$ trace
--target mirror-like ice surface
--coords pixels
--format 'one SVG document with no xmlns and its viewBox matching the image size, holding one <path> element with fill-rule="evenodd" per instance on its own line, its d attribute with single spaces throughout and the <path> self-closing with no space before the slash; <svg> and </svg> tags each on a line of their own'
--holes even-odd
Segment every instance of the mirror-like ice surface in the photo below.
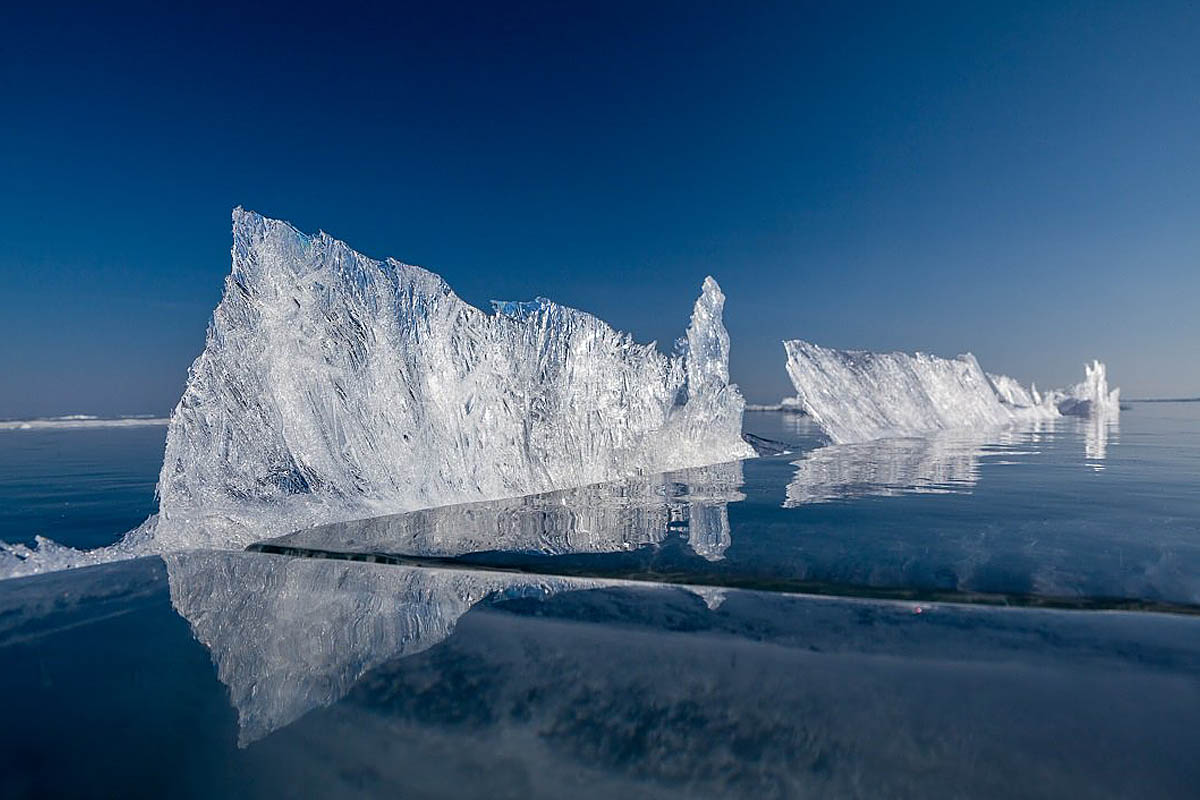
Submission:
<svg viewBox="0 0 1200 800">
<path fill-rule="evenodd" d="M 743 463 L 735 462 L 509 499 L 441 507 L 344 523 L 335 523 L 295 532 L 266 542 L 272 547 L 441 558 L 493 551 L 547 555 L 625 552 L 661 543 L 674 533 L 684 533 L 692 552 L 709 561 L 719 560 L 731 541 L 727 504 L 743 500 Z"/>
<path fill-rule="evenodd" d="M 382 567 L 319 559 L 289 559 L 254 554 L 196 551 L 166 555 L 172 605 L 189 623 L 197 639 L 208 648 L 239 716 L 239 742 L 243 746 L 298 718 L 312 709 L 339 700 L 365 672 L 388 660 L 415 654 L 444 640 L 462 615 L 487 596 L 543 596 L 559 591 L 599 585 L 594 581 L 549 577 L 522 577 L 498 573 Z"/>
<path fill-rule="evenodd" d="M 588 314 L 541 299 L 527 303 L 498 303 L 490 315 L 460 300 L 440 277 L 419 267 L 368 258 L 323 233 L 306 237 L 287 224 L 239 209 L 234 212 L 233 270 L 170 426 L 159 490 L 161 501 L 156 537 L 164 546 L 247 543 L 267 532 L 279 532 L 329 521 L 531 493 L 749 457 L 755 453 L 741 440 L 742 397 L 728 381 L 729 340 L 721 319 L 724 297 L 715 281 L 707 278 L 679 352 L 669 358 Z"/>
<path fill-rule="evenodd" d="M 979 481 L 979 460 L 990 437 L 969 431 L 947 431 L 925 437 L 880 439 L 862 443 L 826 445 L 810 452 L 794 463 L 797 471 L 788 486 L 785 504 L 790 507 L 870 496 L 895 496 L 906 493 L 947 493 L 968 491 Z"/>
<path fill-rule="evenodd" d="M 1086 367 L 1086 380 L 1070 389 L 1039 394 L 1033 385 L 1027 389 L 1008 376 L 986 374 L 973 355 L 964 354 L 950 360 L 922 353 L 840 351 L 797 340 L 784 342 L 787 355 L 787 371 L 797 392 L 797 401 L 835 443 L 863 442 L 888 437 L 913 437 L 956 428 L 984 429 L 1053 418 L 1062 414 L 1085 416 L 1092 414 L 1117 414 L 1119 390 L 1108 391 L 1104 365 L 1096 361 Z"/>
<path fill-rule="evenodd" d="M 1122 613 L 1095 614 L 800 596 L 731 590 L 714 597 L 684 587 L 292 558 L 253 553 L 195 552 L 122 563 L 0 585 L 0 668 L 12 721 L 0 734 L 0 787 L 6 795 L 75 796 L 137 792 L 161 796 L 719 798 L 934 796 L 1190 797 L 1200 774 L 1193 755 L 1200 699 L 1196 616 Z"/>
<path fill-rule="evenodd" d="M 253 544 L 250 548 L 267 553 L 370 560 L 401 565 L 492 570 L 655 582 L 666 580 L 696 586 L 1090 608 L 1191 608 L 1200 606 L 1200 513 L 1193 483 L 1200 450 L 1200 420 L 1170 420 L 1143 415 L 1133 417 L 1134 433 L 1096 420 L 1064 417 L 982 432 L 947 431 L 932 436 L 843 445 L 800 446 L 798 452 L 519 498 L 457 505 L 319 526 Z M 764 435 L 784 436 L 796 424 L 798 440 L 809 441 L 816 422 L 794 414 L 757 415 Z"/>
</svg>

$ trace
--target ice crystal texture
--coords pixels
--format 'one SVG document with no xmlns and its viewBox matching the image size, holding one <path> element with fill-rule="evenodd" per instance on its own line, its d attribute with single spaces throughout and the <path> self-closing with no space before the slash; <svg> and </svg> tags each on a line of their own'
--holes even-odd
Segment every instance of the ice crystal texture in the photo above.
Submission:
<svg viewBox="0 0 1200 800">
<path fill-rule="evenodd" d="M 546 300 L 496 303 L 491 315 L 460 300 L 440 277 L 420 267 L 369 258 L 323 233 L 308 237 L 285 223 L 236 208 L 233 217 L 233 269 L 211 323 L 204 352 L 193 364 L 183 397 L 172 415 L 159 487 L 160 511 L 156 535 L 162 545 L 237 544 L 315 524 L 469 501 L 515 496 L 753 456 L 740 435 L 743 397 L 728 381 L 729 340 L 721 319 L 724 297 L 714 279 L 706 278 L 684 341 L 670 357 L 617 331 L 593 316 Z"/>
<path fill-rule="evenodd" d="M 1094 360 L 1091 364 L 1085 366 L 1085 380 L 1067 390 L 1059 390 L 1048 393 L 1051 400 L 1062 414 L 1078 416 L 1109 417 L 1119 414 L 1119 389 L 1108 390 L 1105 364 Z"/>
<path fill-rule="evenodd" d="M 835 443 L 859 442 L 888 437 L 924 435 L 935 431 L 963 427 L 998 427 L 1013 422 L 1014 414 L 1033 415 L 1054 413 L 1037 406 L 1013 407 L 1003 401 L 975 358 L 969 354 L 947 359 L 920 353 L 914 354 L 835 350 L 797 340 L 786 342 L 787 369 L 805 412 L 812 416 Z"/>
<path fill-rule="evenodd" d="M 1040 394 L 1034 386 L 1026 388 L 1008 376 L 986 374 L 971 353 L 948 359 L 921 353 L 840 351 L 797 340 L 785 342 L 788 373 L 796 389 L 798 402 L 835 443 L 862 442 L 891 437 L 922 436 L 942 430 L 992 428 L 1068 414 L 1083 415 L 1118 412 L 1118 390 L 1108 391 L 1104 365 L 1097 361 L 1086 367 L 1086 380 L 1070 389 Z"/>
</svg>

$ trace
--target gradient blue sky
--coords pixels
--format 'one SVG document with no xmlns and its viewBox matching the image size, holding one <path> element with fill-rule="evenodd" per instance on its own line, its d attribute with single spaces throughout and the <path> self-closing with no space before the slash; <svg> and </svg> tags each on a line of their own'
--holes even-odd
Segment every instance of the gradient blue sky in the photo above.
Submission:
<svg viewBox="0 0 1200 800">
<path fill-rule="evenodd" d="M 789 391 L 780 339 L 798 337 L 837 347 L 976 353 L 986 368 L 1052 386 L 1075 381 L 1086 358 L 1104 358 L 1127 396 L 1200 395 L 1200 4 L 1155 3 L 739 4 L 548 3 L 203 7 L 193 11 L 159 4 L 9 7 L 0 37 L 0 418 L 63 413 L 167 412 L 176 401 L 229 267 L 229 211 L 237 203 L 309 230 L 324 229 L 370 255 L 395 257 L 435 269 L 470 303 L 543 295 L 593 312 L 620 328 L 668 346 L 682 331 L 704 275 L 713 273 L 727 293 L 733 375 L 751 400 L 773 400 Z"/>
</svg>

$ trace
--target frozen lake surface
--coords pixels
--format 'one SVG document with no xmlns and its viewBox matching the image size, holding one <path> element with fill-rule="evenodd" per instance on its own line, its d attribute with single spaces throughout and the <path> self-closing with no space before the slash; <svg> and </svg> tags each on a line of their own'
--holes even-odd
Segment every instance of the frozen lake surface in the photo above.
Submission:
<svg viewBox="0 0 1200 800">
<path fill-rule="evenodd" d="M 759 796 L 1190 797 L 1200 774 L 1200 404 L 1135 404 L 1116 424 L 1066 418 L 1006 430 L 827 446 L 805 418 L 784 413 L 747 413 L 746 431 L 790 446 L 789 454 L 539 495 L 323 526 L 256 543 L 244 552 L 198 550 L 0 582 L 0 674 L 7 688 L 0 795 L 362 795 L 529 797 Z M 151 512 L 164 428 L 0 432 L 0 540 L 29 542 L 36 532 L 77 548 L 109 544 Z"/>
</svg>

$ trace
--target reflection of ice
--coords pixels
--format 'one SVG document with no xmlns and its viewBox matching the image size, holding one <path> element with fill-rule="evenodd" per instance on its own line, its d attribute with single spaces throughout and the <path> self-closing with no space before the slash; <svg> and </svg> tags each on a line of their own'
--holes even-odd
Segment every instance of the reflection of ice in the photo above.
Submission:
<svg viewBox="0 0 1200 800">
<path fill-rule="evenodd" d="M 663 541 L 673 531 L 686 531 L 689 543 L 698 554 L 710 560 L 719 559 L 731 540 L 726 503 L 743 500 L 741 462 L 723 464 L 502 500 L 441 507 L 376 518 L 320 526 L 271 540 L 272 545 L 305 549 L 443 557 L 486 551 L 533 552 L 553 555 L 626 551 Z"/>
<path fill-rule="evenodd" d="M 365 672 L 390 659 L 417 653 L 446 639 L 462 615 L 486 597 L 544 596 L 565 590 L 607 585 L 613 582 L 451 569 L 429 569 L 315 558 L 288 558 L 262 554 L 214 552 L 166 554 L 172 603 L 210 652 L 239 716 L 241 744 L 248 744 L 316 708 L 336 702 Z M 450 556 L 493 549 L 553 554 L 617 552 L 657 543 L 685 528 L 690 547 L 704 559 L 719 560 L 731 541 L 727 502 L 741 500 L 742 464 L 733 463 L 513 499 L 438 508 L 381 518 L 328 525 L 272 540 L 278 546 L 352 553 L 400 553 L 423 556 Z M 718 595 L 709 591 L 705 603 L 720 604 Z"/>
<path fill-rule="evenodd" d="M 882 439 L 863 443 L 826 446 L 811 452 L 795 464 L 797 470 L 786 491 L 785 508 L 864 496 L 895 496 L 908 493 L 966 493 L 978 482 L 978 460 L 989 438 L 977 434 L 953 432 L 924 438 Z"/>
<path fill-rule="evenodd" d="M 1086 464 L 1094 470 L 1099 471 L 1104 469 L 1109 437 L 1117 435 L 1119 428 L 1119 417 L 1115 414 L 1094 414 L 1080 422 L 1084 428 Z"/>
<path fill-rule="evenodd" d="M 310 710 L 339 700 L 362 674 L 389 659 L 417 653 L 446 639 L 461 616 L 485 597 L 547 595 L 568 588 L 584 588 L 598 584 L 594 581 L 510 575 L 504 573 L 422 569 L 320 559 L 286 558 L 259 554 L 210 551 L 166 555 L 172 605 L 190 624 L 197 639 L 208 648 L 240 718 L 240 743 L 244 746 L 299 718 Z"/>
</svg>

